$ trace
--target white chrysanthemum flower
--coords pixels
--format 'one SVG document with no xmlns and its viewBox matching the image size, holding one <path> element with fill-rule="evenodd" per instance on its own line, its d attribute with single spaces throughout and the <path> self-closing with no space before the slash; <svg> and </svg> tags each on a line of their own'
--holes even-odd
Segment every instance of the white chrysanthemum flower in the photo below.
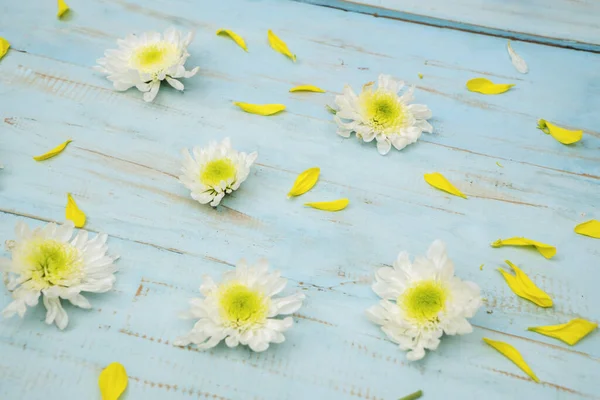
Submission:
<svg viewBox="0 0 600 400">
<path fill-rule="evenodd" d="M 205 276 L 199 291 L 205 296 L 190 300 L 191 310 L 182 316 L 185 318 L 198 319 L 190 333 L 176 340 L 175 345 L 185 346 L 191 343 L 195 344 L 201 349 L 210 349 L 225 339 L 227 347 L 235 347 L 239 344 L 246 345 L 256 352 L 266 351 L 270 343 L 282 343 L 285 339 L 283 333 L 293 325 L 293 320 L 290 316 L 280 320 L 275 316 L 295 313 L 300 308 L 305 297 L 301 292 L 287 297 L 273 298 L 286 287 L 287 280 L 280 277 L 280 272 L 269 273 L 267 260 L 261 260 L 254 266 L 248 266 L 243 259 L 237 265 L 235 270 L 224 273 L 222 281 L 218 286 L 210 277 Z"/>
<path fill-rule="evenodd" d="M 108 75 L 107 79 L 113 82 L 114 88 L 119 91 L 125 91 L 134 86 L 144 93 L 143 97 L 146 102 L 152 102 L 157 95 L 162 80 L 166 80 L 171 86 L 177 90 L 183 91 L 184 85 L 175 78 L 190 78 L 198 72 L 199 66 L 187 72 L 184 65 L 189 55 L 187 48 L 192 40 L 192 33 L 188 33 L 184 38 L 179 31 L 169 27 L 162 36 L 156 32 L 143 33 L 140 37 L 133 34 L 117 41 L 119 49 L 105 50 L 105 57 L 96 61 L 99 65 L 96 69 Z"/>
<path fill-rule="evenodd" d="M 475 283 L 461 280 L 454 276 L 454 265 L 447 256 L 444 243 L 438 240 L 430 246 L 426 258 L 417 257 L 412 264 L 406 251 L 400 253 L 392 268 L 388 267 L 379 268 L 375 275 L 376 281 L 371 288 L 384 300 L 367 310 L 368 317 L 375 323 L 381 326 L 382 331 L 403 350 L 412 350 L 407 353 L 407 359 L 413 361 L 425 357 L 425 349 L 434 350 L 439 346 L 441 335 L 460 335 L 472 332 L 472 327 L 466 319 L 474 316 L 481 304 L 480 289 Z"/>
<path fill-rule="evenodd" d="M 404 86 L 404 82 L 396 80 L 388 75 L 379 75 L 378 80 L 378 88 L 374 91 L 372 83 L 364 85 L 361 93 L 357 96 L 349 85 L 345 85 L 342 95 L 336 96 L 335 102 L 339 109 L 334 117 L 338 127 L 338 134 L 347 138 L 355 131 L 357 137 L 365 142 L 370 142 L 376 138 L 379 153 L 383 155 L 388 153 L 392 145 L 399 150 L 417 141 L 423 131 L 431 133 L 434 129 L 426 120 L 433 116 L 428 106 L 417 104 L 409 104 L 413 99 L 413 87 L 409 88 L 404 94 L 398 97 L 398 93 Z"/>
<path fill-rule="evenodd" d="M 191 197 L 202 204 L 210 203 L 211 206 L 216 207 L 225 195 L 237 190 L 246 179 L 257 156 L 256 152 L 248 154 L 232 149 L 229 138 L 225 138 L 221 143 L 211 142 L 207 148 L 194 147 L 191 155 L 187 149 L 183 150 L 184 159 L 182 169 L 183 175 L 179 176 L 179 180 L 191 191 Z"/>
<path fill-rule="evenodd" d="M 70 220 L 60 226 L 50 223 L 43 227 L 32 230 L 20 220 L 15 227 L 16 240 L 7 242 L 7 248 L 11 253 L 11 259 L 0 258 L 0 268 L 5 274 L 4 281 L 14 300 L 2 311 L 2 315 L 7 318 L 17 314 L 22 318 L 26 312 L 27 306 L 32 307 L 37 305 L 41 295 L 47 311 L 45 323 L 50 324 L 54 323 L 62 330 L 68 325 L 68 317 L 61 304 L 61 299 L 69 300 L 75 306 L 86 309 L 92 308 L 90 304 L 81 292 L 103 293 L 111 290 L 116 279 L 114 275 L 117 267 L 112 263 L 118 258 L 107 255 L 106 234 L 99 234 L 88 241 L 88 231 L 80 230 L 73 239 L 74 224 Z"/>
</svg>

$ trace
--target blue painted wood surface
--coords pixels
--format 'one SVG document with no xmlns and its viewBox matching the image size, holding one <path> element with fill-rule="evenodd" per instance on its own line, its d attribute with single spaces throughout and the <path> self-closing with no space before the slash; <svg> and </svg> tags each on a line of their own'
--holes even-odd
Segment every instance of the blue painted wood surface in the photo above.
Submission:
<svg viewBox="0 0 600 400">
<path fill-rule="evenodd" d="M 109 233 L 110 252 L 121 255 L 116 291 L 91 297 L 92 311 L 66 307 L 72 321 L 64 332 L 43 323 L 44 307 L 29 311 L 25 318 L 0 321 L 0 399 L 99 399 L 96 380 L 102 368 L 114 360 L 125 364 L 131 381 L 125 399 L 395 399 L 422 388 L 427 399 L 460 398 L 597 399 L 600 370 L 600 334 L 596 331 L 575 347 L 525 330 L 530 326 L 562 323 L 577 315 L 598 322 L 600 241 L 573 234 L 574 225 L 600 215 L 599 55 L 518 42 L 513 45 L 531 66 L 529 75 L 518 74 L 508 60 L 503 39 L 411 24 L 292 2 L 227 0 L 200 7 L 197 1 L 137 0 L 70 1 L 74 14 L 68 22 L 55 20 L 52 6 L 18 1 L 0 16 L 0 32 L 14 47 L 0 63 L 0 191 L 0 239 L 10 239 L 18 218 L 36 226 L 48 221 L 63 221 L 67 192 L 71 192 L 88 217 L 87 230 Z M 420 255 L 436 237 L 446 241 L 460 277 L 480 283 L 487 303 L 472 321 L 476 329 L 471 335 L 445 338 L 439 349 L 413 364 L 364 316 L 364 310 L 378 300 L 369 287 L 376 268 L 392 262 L 401 249 Z M 265 257 L 290 280 L 287 291 L 303 290 L 308 297 L 284 343 L 259 354 L 220 347 L 206 353 L 177 348 L 171 342 L 192 326 L 176 316 L 197 293 L 203 273 L 217 277 L 242 257 L 252 260 Z M 435 132 L 402 151 L 380 157 L 373 145 L 337 137 L 335 124 L 324 108 L 347 82 L 357 87 L 381 73 L 389 73 L 417 86 L 416 99 L 433 109 Z M 144 103 L 139 92 L 114 93 L 109 82 L 90 68 L 106 49 L 128 33 L 163 29 L 171 25 L 197 31 L 188 65 L 199 65 L 202 73 L 187 82 L 184 94 L 164 87 L 153 105 Z M 240 151 L 259 151 L 258 163 L 242 188 L 215 210 L 195 203 L 178 180 L 181 149 L 228 136 Z M 495 270 L 507 258 L 522 267 L 554 299 L 555 307 L 543 310 L 515 296 Z M 518 348 L 543 383 L 536 384 L 509 361 L 481 342 L 482 336 L 505 341 Z M 558 256 L 547 261 L 533 250 L 489 247 L 492 240 L 521 235 L 558 246 Z M 538 117 L 585 130 L 583 141 L 566 147 L 535 128 Z M 286 200 L 286 194 L 298 173 L 311 166 L 321 166 L 322 178 L 316 188 L 299 199 Z M 464 83 L 477 75 L 518 86 L 500 96 L 484 96 L 466 91 Z M 285 103 L 289 110 L 269 118 L 242 113 L 231 101 Z M 467 201 L 435 190 L 423 182 L 423 173 L 441 171 L 469 197 Z M 303 202 L 350 197 L 350 208 L 334 214 L 303 208 Z M 273 28 L 299 57 L 296 65 L 268 47 L 266 30 Z M 74 141 L 61 156 L 38 164 L 30 158 L 71 137 Z M 247 39 L 249 54 L 214 33 L 219 28 L 230 28 Z M 289 87 L 307 82 L 325 88 L 328 94 L 288 93 Z M 10 302 L 6 290 L 0 291 L 0 306 Z"/>
</svg>

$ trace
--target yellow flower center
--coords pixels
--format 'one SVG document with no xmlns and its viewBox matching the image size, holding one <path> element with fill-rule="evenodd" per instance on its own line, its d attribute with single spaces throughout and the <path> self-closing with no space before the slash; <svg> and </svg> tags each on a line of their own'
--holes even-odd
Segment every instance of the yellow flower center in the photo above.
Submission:
<svg viewBox="0 0 600 400">
<path fill-rule="evenodd" d="M 221 181 L 227 181 L 236 177 L 236 168 L 233 162 L 227 158 L 223 158 L 208 162 L 202 169 L 200 173 L 200 181 L 207 186 L 218 186 Z"/>
<path fill-rule="evenodd" d="M 25 263 L 29 269 L 29 273 L 33 284 L 38 287 L 61 286 L 68 286 L 79 281 L 82 273 L 79 252 L 74 246 L 51 239 L 45 240 L 33 241 L 26 245 L 24 256 Z"/>
<path fill-rule="evenodd" d="M 404 310 L 409 318 L 411 318 L 421 323 L 432 322 L 437 321 L 438 314 L 444 310 L 446 302 L 448 298 L 448 290 L 443 284 L 434 280 L 423 281 L 408 289 L 398 298 L 397 302 Z"/>
<path fill-rule="evenodd" d="M 132 66 L 142 72 L 154 74 L 168 68 L 177 63 L 178 59 L 177 47 L 173 44 L 168 42 L 155 42 L 139 48 L 132 54 L 131 62 Z"/>
<path fill-rule="evenodd" d="M 375 91 L 366 91 L 360 94 L 360 103 L 365 117 L 376 131 L 383 132 L 389 134 L 397 133 L 397 130 L 403 125 L 405 118 L 405 111 L 403 105 L 397 100 L 397 96 L 393 93 L 381 90 Z"/>
<path fill-rule="evenodd" d="M 237 282 L 232 282 L 219 289 L 219 296 L 220 314 L 223 319 L 229 322 L 230 326 L 237 327 L 245 327 L 257 324 L 263 323 L 267 318 L 270 300 L 261 293 L 250 289 L 246 286 Z"/>
</svg>

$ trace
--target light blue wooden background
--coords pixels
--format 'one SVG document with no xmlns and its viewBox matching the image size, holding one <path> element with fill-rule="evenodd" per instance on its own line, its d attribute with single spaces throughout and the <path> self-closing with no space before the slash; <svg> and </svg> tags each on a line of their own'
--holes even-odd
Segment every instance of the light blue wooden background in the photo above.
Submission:
<svg viewBox="0 0 600 400">
<path fill-rule="evenodd" d="M 66 306 L 72 322 L 64 332 L 43 323 L 43 306 L 28 312 L 25 318 L 0 321 L 0 399 L 99 399 L 96 378 L 105 365 L 117 360 L 126 366 L 131 382 L 125 399 L 179 399 L 202 398 L 257 400 L 316 399 L 395 399 L 422 388 L 428 399 L 560 399 L 599 398 L 600 334 L 595 332 L 575 347 L 526 331 L 527 326 L 561 323 L 577 316 L 599 321 L 600 241 L 573 234 L 575 224 L 600 216 L 600 77 L 600 55 L 521 42 L 513 45 L 531 66 L 529 75 L 518 74 L 508 60 L 504 39 L 395 21 L 304 4 L 274 0 L 201 2 L 190 0 L 70 0 L 74 12 L 69 22 L 54 20 L 54 5 L 28 1 L 5 3 L 0 12 L 0 35 L 10 40 L 14 48 L 0 63 L 0 186 L 0 239 L 10 239 L 18 218 L 34 226 L 63 219 L 67 192 L 71 192 L 88 217 L 87 230 L 108 232 L 111 252 L 122 256 L 115 292 L 90 297 L 95 309 L 85 311 Z M 369 287 L 375 268 L 391 263 L 401 249 L 420 255 L 436 237 L 446 241 L 460 277 L 478 282 L 488 302 L 472 321 L 476 329 L 471 335 L 444 339 L 439 349 L 420 362 L 410 363 L 362 313 L 378 299 Z M 308 297 L 284 343 L 260 354 L 221 347 L 205 353 L 177 348 L 171 342 L 191 327 L 191 322 L 177 319 L 207 272 L 216 278 L 243 256 L 252 261 L 264 256 L 289 279 L 288 292 L 303 290 Z M 373 145 L 337 137 L 335 124 L 324 108 L 346 82 L 358 87 L 381 73 L 389 73 L 417 85 L 416 100 L 431 106 L 436 133 L 401 151 L 380 157 Z M 91 68 L 104 51 L 128 33 L 162 29 L 171 26 L 197 31 L 188 65 L 199 65 L 202 73 L 187 81 L 183 95 L 164 86 L 154 104 L 144 104 L 139 92 L 113 93 L 110 83 Z M 259 152 L 258 164 L 242 187 L 216 210 L 195 203 L 178 180 L 181 149 L 228 136 L 239 150 Z M 522 267 L 556 301 L 553 309 L 541 309 L 513 295 L 496 270 L 506 257 Z M 522 235 L 558 246 L 558 256 L 547 261 L 533 250 L 489 247 L 494 239 Z M 536 384 L 509 361 L 481 342 L 482 337 L 505 341 L 517 347 L 543 382 Z M 537 117 L 586 130 L 582 142 L 565 147 L 535 128 Z M 465 91 L 464 82 L 477 75 L 518 85 L 501 96 L 483 96 Z M 288 200 L 285 195 L 298 173 L 312 166 L 322 167 L 321 181 L 312 191 L 298 199 Z M 441 171 L 469 196 L 467 201 L 432 189 L 423 180 L 423 173 Z M 269 118 L 242 113 L 231 101 L 286 103 L 288 111 Z M 343 197 L 351 198 L 350 207 L 341 213 L 326 213 L 304 208 L 301 203 Z M 266 30 L 273 28 L 299 57 L 296 65 L 268 47 Z M 74 141 L 61 156 L 39 164 L 30 158 L 71 137 Z M 214 32 L 227 27 L 247 38 L 249 54 Z M 288 93 L 289 87 L 307 82 L 325 88 L 328 94 Z M 0 307 L 10 302 L 7 291 L 0 291 Z"/>
</svg>

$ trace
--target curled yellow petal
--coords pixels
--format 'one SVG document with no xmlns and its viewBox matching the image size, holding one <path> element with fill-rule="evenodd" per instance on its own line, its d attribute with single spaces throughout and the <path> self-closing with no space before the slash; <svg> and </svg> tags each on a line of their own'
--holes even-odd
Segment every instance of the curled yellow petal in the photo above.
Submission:
<svg viewBox="0 0 600 400">
<path fill-rule="evenodd" d="M 66 219 L 71 220 L 75 225 L 75 227 L 79 228 L 83 227 L 86 221 L 86 216 L 84 212 L 79 209 L 76 203 L 69 192 L 67 195 L 67 203 L 66 207 L 65 212 Z"/>
<path fill-rule="evenodd" d="M 286 56 L 295 62 L 296 60 L 296 55 L 291 53 L 286 43 L 273 33 L 272 30 L 268 30 L 268 40 L 271 47 L 278 52 Z"/>
<path fill-rule="evenodd" d="M 527 330 L 558 339 L 572 346 L 574 345 L 598 327 L 598 324 L 581 318 L 576 318 L 564 324 L 547 326 L 529 327 Z"/>
<path fill-rule="evenodd" d="M 67 141 L 59 145 L 47 152 L 41 155 L 32 157 L 37 161 L 41 161 L 46 160 L 55 156 L 61 153 L 67 146 L 73 140 L 67 140 Z"/>
<path fill-rule="evenodd" d="M 540 382 L 538 378 L 525 361 L 518 350 L 511 345 L 507 343 L 499 341 L 495 341 L 487 338 L 483 338 L 483 341 L 492 347 L 510 360 L 515 364 L 536 382 Z"/>
<path fill-rule="evenodd" d="M 244 39 L 233 31 L 225 29 L 220 29 L 215 33 L 218 35 L 226 35 L 230 37 L 236 44 L 247 52 L 248 51 L 247 46 Z"/>
<path fill-rule="evenodd" d="M 325 93 L 325 90 L 322 89 L 318 87 L 311 85 L 302 85 L 291 88 L 289 91 L 292 92 L 305 91 L 314 92 Z"/>
<path fill-rule="evenodd" d="M 550 123 L 543 119 L 539 119 L 538 122 L 538 129 L 542 130 L 544 133 L 549 134 L 558 141 L 563 144 L 572 144 L 577 142 L 581 140 L 583 135 L 583 130 L 568 130 L 555 125 Z"/>
<path fill-rule="evenodd" d="M 118 400 L 127 387 L 128 383 L 128 377 L 125 369 L 123 365 L 117 362 L 114 362 L 107 366 L 101 373 L 98 380 L 98 383 L 101 393 L 102 400 Z"/>
<path fill-rule="evenodd" d="M 345 209 L 348 205 L 350 201 L 346 198 L 336 200 L 324 202 L 317 202 L 305 203 L 305 205 L 316 209 L 327 211 L 339 211 Z"/>
<path fill-rule="evenodd" d="M 540 254 L 542 254 L 545 258 L 550 259 L 556 255 L 556 247 L 536 241 L 529 239 L 521 237 L 515 237 L 507 239 L 500 239 L 490 244 L 492 247 L 513 246 L 534 246 Z"/>
<path fill-rule="evenodd" d="M 2 37 L 0 37 L 0 58 L 1 60 L 8 51 L 10 47 L 10 43 L 5 39 Z"/>
<path fill-rule="evenodd" d="M 468 81 L 466 85 L 469 91 L 476 92 L 488 95 L 491 95 L 503 93 L 507 91 L 512 87 L 516 85 L 512 84 L 496 84 L 489 80 L 485 78 L 475 78 Z"/>
<path fill-rule="evenodd" d="M 436 188 L 444 191 L 453 195 L 461 197 L 466 199 L 467 197 L 458 189 L 447 180 L 441 173 L 435 172 L 436 173 L 425 174 L 424 178 L 427 183 Z"/>
<path fill-rule="evenodd" d="M 552 307 L 553 303 L 549 295 L 535 285 L 525 273 L 510 261 L 506 260 L 506 263 L 512 268 L 515 273 L 515 276 L 500 268 L 498 269 L 513 292 L 520 297 L 530 301 L 539 306 L 545 308 Z"/>
<path fill-rule="evenodd" d="M 286 109 L 285 105 L 281 104 L 254 104 L 239 102 L 234 102 L 235 105 L 239 107 L 246 112 L 259 115 L 267 116 L 275 114 Z"/>
<path fill-rule="evenodd" d="M 319 177 L 320 173 L 320 168 L 316 167 L 305 170 L 305 171 L 299 174 L 292 187 L 288 194 L 288 197 L 294 196 L 298 196 L 305 193 L 314 187 Z"/>
<path fill-rule="evenodd" d="M 57 0 L 58 2 L 58 6 L 57 17 L 60 18 L 66 13 L 69 11 L 69 7 L 68 6 L 64 0 Z"/>
<path fill-rule="evenodd" d="M 575 227 L 574 231 L 578 234 L 600 239 L 600 221 L 596 220 L 591 220 L 580 224 Z"/>
</svg>

